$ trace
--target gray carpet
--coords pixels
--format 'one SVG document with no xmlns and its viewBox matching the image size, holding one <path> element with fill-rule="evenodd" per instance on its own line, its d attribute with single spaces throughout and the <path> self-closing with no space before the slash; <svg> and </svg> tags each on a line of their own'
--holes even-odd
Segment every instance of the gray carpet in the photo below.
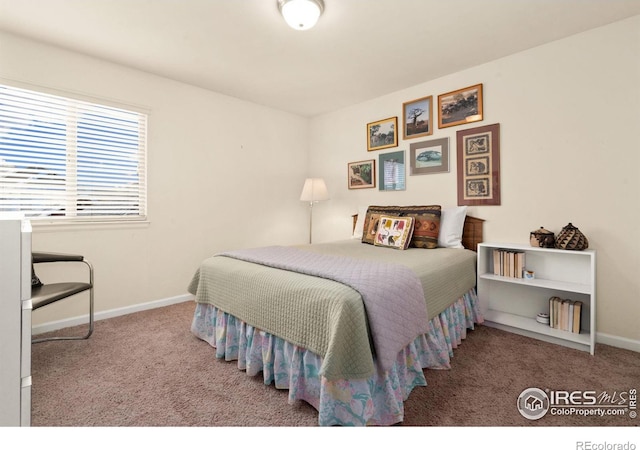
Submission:
<svg viewBox="0 0 640 450">
<path fill-rule="evenodd" d="M 32 427 L 116 427 L 214 427 L 260 426 L 317 427 L 317 412 L 305 402 L 287 404 L 287 392 L 264 385 L 260 377 L 249 377 L 232 362 L 217 360 L 211 347 L 191 334 L 190 326 L 195 304 L 188 302 L 96 322 L 94 335 L 87 341 L 48 342 L 32 345 Z M 640 419 L 611 416 L 546 416 L 536 422 L 522 417 L 516 408 L 517 398 L 524 389 L 532 387 L 555 390 L 591 390 L 612 393 L 640 389 L 640 354 L 604 345 L 597 345 L 595 357 L 582 352 L 501 331 L 485 326 L 478 326 L 455 352 L 451 370 L 426 370 L 427 387 L 416 388 L 405 403 L 405 419 L 401 426 L 570 426 L 575 427 L 638 426 Z M 79 326 L 64 331 L 73 332 Z"/>
</svg>

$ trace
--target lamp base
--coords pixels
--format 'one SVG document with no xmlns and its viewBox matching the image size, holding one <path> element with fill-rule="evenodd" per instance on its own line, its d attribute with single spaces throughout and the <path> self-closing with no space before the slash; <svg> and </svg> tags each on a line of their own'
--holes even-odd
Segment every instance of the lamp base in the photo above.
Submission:
<svg viewBox="0 0 640 450">
<path fill-rule="evenodd" d="M 309 244 L 312 244 L 312 224 L 313 206 L 313 202 L 310 202 L 309 205 Z"/>
</svg>

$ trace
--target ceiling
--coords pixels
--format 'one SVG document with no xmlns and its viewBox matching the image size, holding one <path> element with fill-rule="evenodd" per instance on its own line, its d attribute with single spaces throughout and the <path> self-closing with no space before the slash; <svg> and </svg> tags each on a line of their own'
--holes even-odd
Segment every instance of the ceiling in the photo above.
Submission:
<svg viewBox="0 0 640 450">
<path fill-rule="evenodd" d="M 325 0 L 325 11 L 314 29 L 299 32 L 288 27 L 278 12 L 277 0 L 0 0 L 0 30 L 51 44 L 267 106 L 305 116 L 312 116 L 336 110 L 580 32 L 640 14 L 640 0 Z"/>
</svg>

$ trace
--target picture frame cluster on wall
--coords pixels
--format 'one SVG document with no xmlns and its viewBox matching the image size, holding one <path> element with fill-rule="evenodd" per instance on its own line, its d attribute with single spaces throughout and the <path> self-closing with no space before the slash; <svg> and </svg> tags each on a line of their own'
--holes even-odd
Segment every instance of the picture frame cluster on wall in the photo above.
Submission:
<svg viewBox="0 0 640 450">
<path fill-rule="evenodd" d="M 401 191 L 406 189 L 406 175 L 405 152 L 401 150 L 401 151 L 388 152 L 379 155 L 378 169 L 379 175 L 379 191 Z"/>
<path fill-rule="evenodd" d="M 391 117 L 367 124 L 367 151 L 374 151 L 398 146 L 397 117 Z"/>
<path fill-rule="evenodd" d="M 433 134 L 433 113 L 432 96 L 427 96 L 418 99 L 403 103 L 403 139 L 412 139 L 427 136 Z"/>
<path fill-rule="evenodd" d="M 483 121 L 483 84 L 475 85 L 449 92 L 438 96 L 438 128 L 444 128 L 469 123 Z"/>
<path fill-rule="evenodd" d="M 490 125 L 457 131 L 457 177 L 458 205 L 500 205 L 500 142 L 499 138 L 500 124 Z"/>
<path fill-rule="evenodd" d="M 370 159 L 348 163 L 348 189 L 378 188 L 382 191 L 406 190 L 407 163 L 410 176 L 450 172 L 450 137 L 444 136 L 431 139 L 409 143 L 408 161 L 405 160 L 405 150 L 399 150 L 379 154 L 378 159 Z M 458 205 L 500 205 L 500 124 L 485 126 L 461 130 L 456 132 Z M 406 141 L 420 138 L 433 137 L 435 130 L 484 121 L 483 100 L 483 84 L 480 83 L 437 95 L 437 128 L 434 119 L 434 96 L 430 95 L 407 101 L 402 104 L 402 139 Z M 366 124 L 368 152 L 397 147 L 399 141 L 398 116 L 393 116 Z"/>
<path fill-rule="evenodd" d="M 366 160 L 348 163 L 348 188 L 353 189 L 376 188 L 375 158 L 374 159 Z"/>
<path fill-rule="evenodd" d="M 420 175 L 444 172 L 449 172 L 449 137 L 424 141 L 410 144 L 410 175 Z"/>
</svg>

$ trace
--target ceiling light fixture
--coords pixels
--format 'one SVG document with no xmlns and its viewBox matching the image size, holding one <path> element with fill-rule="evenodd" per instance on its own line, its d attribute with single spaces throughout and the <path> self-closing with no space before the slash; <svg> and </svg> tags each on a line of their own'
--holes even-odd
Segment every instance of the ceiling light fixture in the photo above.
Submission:
<svg viewBox="0 0 640 450">
<path fill-rule="evenodd" d="M 324 4 L 323 0 L 278 0 L 278 7 L 282 15 L 289 26 L 296 30 L 306 30 L 312 28 L 317 22 L 324 9 Z"/>
</svg>

